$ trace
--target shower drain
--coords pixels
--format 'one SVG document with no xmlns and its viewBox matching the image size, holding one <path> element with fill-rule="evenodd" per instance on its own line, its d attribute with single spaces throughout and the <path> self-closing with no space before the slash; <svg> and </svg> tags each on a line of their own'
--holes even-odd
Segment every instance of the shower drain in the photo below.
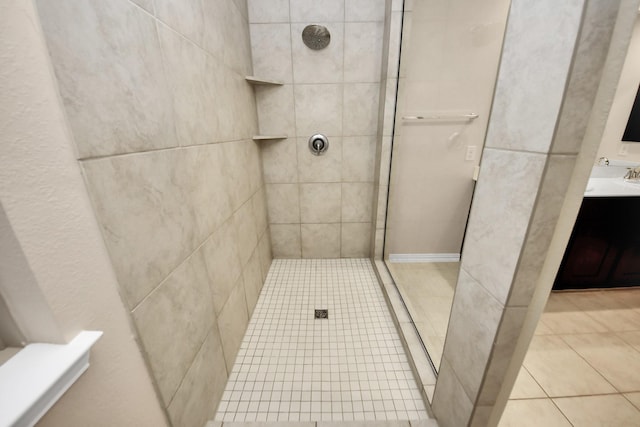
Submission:
<svg viewBox="0 0 640 427">
<path fill-rule="evenodd" d="M 315 309 L 314 318 L 317 319 L 328 319 L 328 309 Z"/>
</svg>

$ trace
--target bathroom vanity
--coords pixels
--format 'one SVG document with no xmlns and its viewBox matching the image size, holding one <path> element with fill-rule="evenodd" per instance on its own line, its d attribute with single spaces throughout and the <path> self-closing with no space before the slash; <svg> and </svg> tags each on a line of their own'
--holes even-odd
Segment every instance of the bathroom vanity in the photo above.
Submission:
<svg viewBox="0 0 640 427">
<path fill-rule="evenodd" d="M 578 289 L 640 286 L 640 183 L 626 182 L 623 178 L 628 166 L 633 165 L 619 164 L 608 166 L 597 166 L 593 169 L 575 225 L 554 284 L 553 289 Z"/>
</svg>

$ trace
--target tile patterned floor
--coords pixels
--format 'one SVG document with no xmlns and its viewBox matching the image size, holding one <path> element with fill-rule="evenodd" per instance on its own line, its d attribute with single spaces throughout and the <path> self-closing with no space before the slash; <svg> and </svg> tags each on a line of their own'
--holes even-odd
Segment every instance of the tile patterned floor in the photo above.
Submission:
<svg viewBox="0 0 640 427">
<path fill-rule="evenodd" d="M 548 302 L 500 423 L 500 427 L 516 426 L 520 427 L 537 426 L 559 427 L 640 426 L 640 289 L 552 293 Z"/>
<path fill-rule="evenodd" d="M 338 260 L 274 260 L 237 357 L 215 419 L 219 421 L 328 421 L 409 420 L 428 419 L 427 413 L 371 264 L 368 259 L 342 259 Z M 314 309 L 329 309 L 329 319 L 314 319 Z"/>
</svg>

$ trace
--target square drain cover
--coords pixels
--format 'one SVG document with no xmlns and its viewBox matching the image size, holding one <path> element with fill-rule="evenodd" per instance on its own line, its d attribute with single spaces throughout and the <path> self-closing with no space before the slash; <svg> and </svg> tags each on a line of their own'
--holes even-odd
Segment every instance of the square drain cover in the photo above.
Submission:
<svg viewBox="0 0 640 427">
<path fill-rule="evenodd" d="M 328 319 L 328 309 L 315 309 L 314 319 Z"/>
</svg>

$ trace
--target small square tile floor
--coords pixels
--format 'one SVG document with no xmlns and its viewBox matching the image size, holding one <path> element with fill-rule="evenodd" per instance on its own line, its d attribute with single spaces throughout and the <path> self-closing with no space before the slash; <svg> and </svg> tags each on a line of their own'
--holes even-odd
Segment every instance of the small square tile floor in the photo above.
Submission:
<svg viewBox="0 0 640 427">
<path fill-rule="evenodd" d="M 277 421 L 330 421 L 419 420 L 428 418 L 424 404 L 370 261 L 366 259 L 307 260 L 274 260 L 239 351 L 215 419 L 228 422 Z M 314 319 L 315 309 L 328 309 L 328 319 Z"/>
</svg>

